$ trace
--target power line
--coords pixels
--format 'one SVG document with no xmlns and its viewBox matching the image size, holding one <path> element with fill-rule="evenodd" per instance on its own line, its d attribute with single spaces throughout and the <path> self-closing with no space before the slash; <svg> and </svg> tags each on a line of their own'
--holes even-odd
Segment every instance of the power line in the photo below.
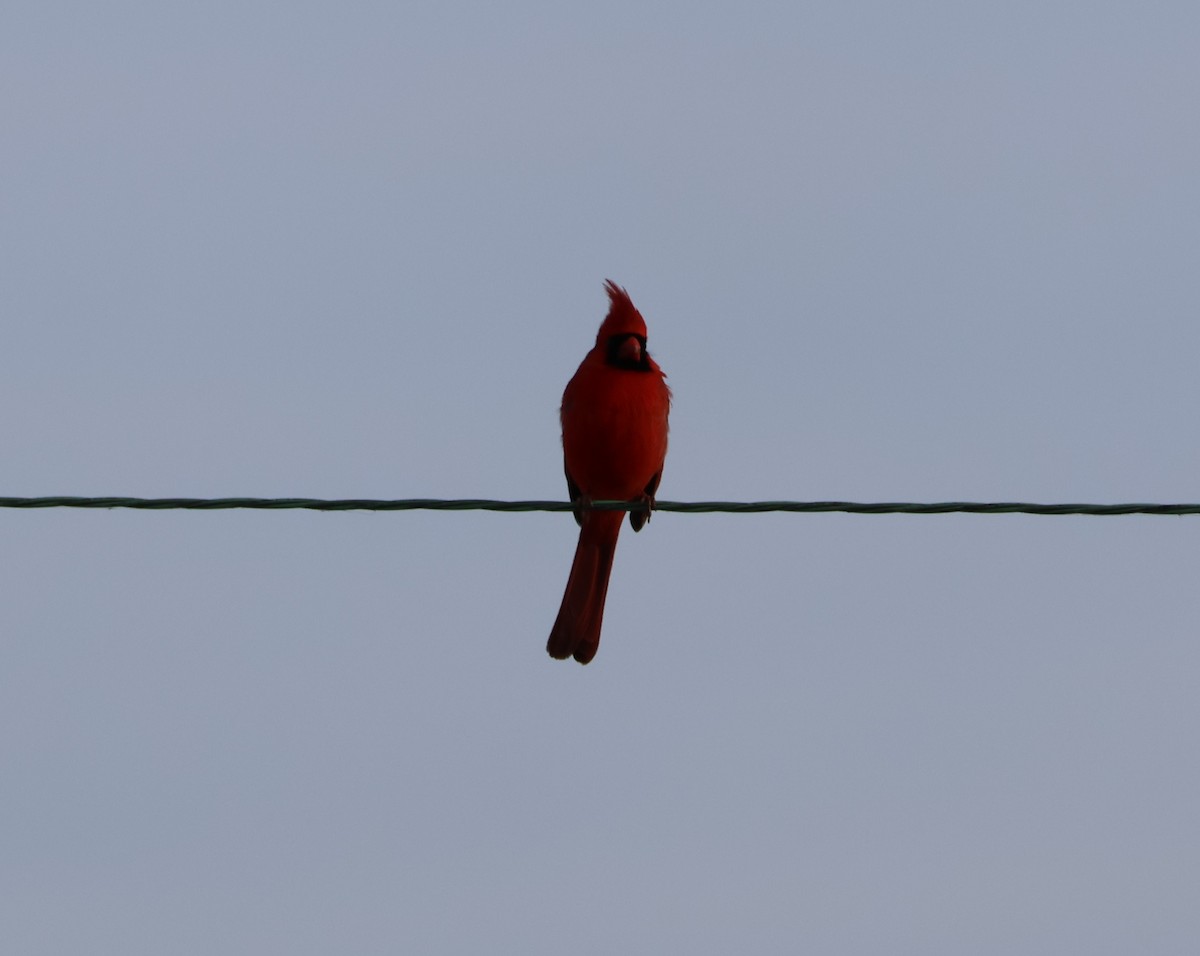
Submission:
<svg viewBox="0 0 1200 956">
<path fill-rule="evenodd" d="M 164 510 L 226 510 L 231 509 L 345 511 L 401 511 L 410 510 L 526 512 L 572 512 L 572 503 L 556 501 L 503 501 L 488 499 L 339 499 L 234 497 L 224 498 L 158 498 L 47 496 L 43 497 L 0 497 L 0 507 L 24 509 L 47 508 L 70 508 Z M 1119 504 L 1045 504 L 1014 502 L 939 502 L 933 503 L 889 502 L 867 503 L 840 501 L 773 501 L 739 502 L 717 501 L 690 502 L 656 501 L 656 511 L 684 513 L 763 513 L 767 512 L 881 514 L 944 514 L 948 513 L 1062 515 L 1200 515 L 1200 504 L 1123 503 Z M 590 506 L 594 510 L 639 510 L 645 506 L 640 502 L 596 501 Z"/>
</svg>

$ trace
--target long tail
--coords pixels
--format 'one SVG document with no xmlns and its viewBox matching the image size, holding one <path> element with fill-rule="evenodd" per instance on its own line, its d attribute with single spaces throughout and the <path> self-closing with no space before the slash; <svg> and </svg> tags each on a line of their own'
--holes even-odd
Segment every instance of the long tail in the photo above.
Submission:
<svg viewBox="0 0 1200 956">
<path fill-rule="evenodd" d="M 581 665 L 590 662 L 598 649 L 606 594 L 616 545 L 624 513 L 619 511 L 597 511 L 586 513 L 562 603 L 547 644 L 547 652 L 557 660 L 573 656 Z"/>
</svg>

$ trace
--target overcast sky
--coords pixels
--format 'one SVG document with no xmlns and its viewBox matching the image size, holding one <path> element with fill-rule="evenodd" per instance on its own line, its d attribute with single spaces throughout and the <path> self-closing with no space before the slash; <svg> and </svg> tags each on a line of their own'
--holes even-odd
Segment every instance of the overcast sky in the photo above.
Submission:
<svg viewBox="0 0 1200 956">
<path fill-rule="evenodd" d="M 676 395 L 663 499 L 1200 501 L 1200 8 L 1193 3 L 243 3 L 43 3 L 12 6 L 0 23 L 0 495 L 566 498 L 556 411 L 563 387 L 594 339 L 610 277 L 631 292 Z M 577 535 L 565 514 L 0 511 L 0 921 L 7 951 L 24 954 L 631 953 L 1193 954 L 1199 937 L 1200 517 L 663 515 L 619 545 L 599 656 L 586 668 L 544 654 Z"/>
</svg>

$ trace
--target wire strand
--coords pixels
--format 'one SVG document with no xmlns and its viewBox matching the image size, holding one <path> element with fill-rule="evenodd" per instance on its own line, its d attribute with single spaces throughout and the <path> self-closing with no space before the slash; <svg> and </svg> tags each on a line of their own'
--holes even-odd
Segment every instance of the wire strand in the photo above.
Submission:
<svg viewBox="0 0 1200 956">
<path fill-rule="evenodd" d="M 225 498 L 160 498 L 47 496 L 39 497 L 0 497 L 0 507 L 21 509 L 64 508 L 167 510 L 227 510 L 232 509 L 342 511 L 402 511 L 413 510 L 523 512 L 568 512 L 575 509 L 570 502 L 537 500 L 509 501 L 486 499 L 337 499 L 229 497 Z M 1200 515 L 1200 504 L 1121 503 L 1117 504 L 1046 504 L 1015 502 L 918 502 L 780 501 L 745 502 L 713 501 L 690 502 L 656 501 L 655 511 L 683 513 L 723 513 L 740 514 L 769 512 L 879 514 L 944 514 L 951 513 L 1114 516 L 1119 515 Z M 595 501 L 589 506 L 593 510 L 642 511 L 644 502 Z"/>
</svg>

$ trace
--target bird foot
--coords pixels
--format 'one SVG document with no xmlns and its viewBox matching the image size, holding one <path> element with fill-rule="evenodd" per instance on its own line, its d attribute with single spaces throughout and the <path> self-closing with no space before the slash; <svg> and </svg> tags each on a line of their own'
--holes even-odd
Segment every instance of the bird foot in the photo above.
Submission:
<svg viewBox="0 0 1200 956">
<path fill-rule="evenodd" d="M 634 531 L 639 531 L 649 521 L 656 506 L 656 500 L 654 495 L 646 493 L 631 500 L 640 504 L 640 507 L 630 511 L 630 524 Z"/>
</svg>

